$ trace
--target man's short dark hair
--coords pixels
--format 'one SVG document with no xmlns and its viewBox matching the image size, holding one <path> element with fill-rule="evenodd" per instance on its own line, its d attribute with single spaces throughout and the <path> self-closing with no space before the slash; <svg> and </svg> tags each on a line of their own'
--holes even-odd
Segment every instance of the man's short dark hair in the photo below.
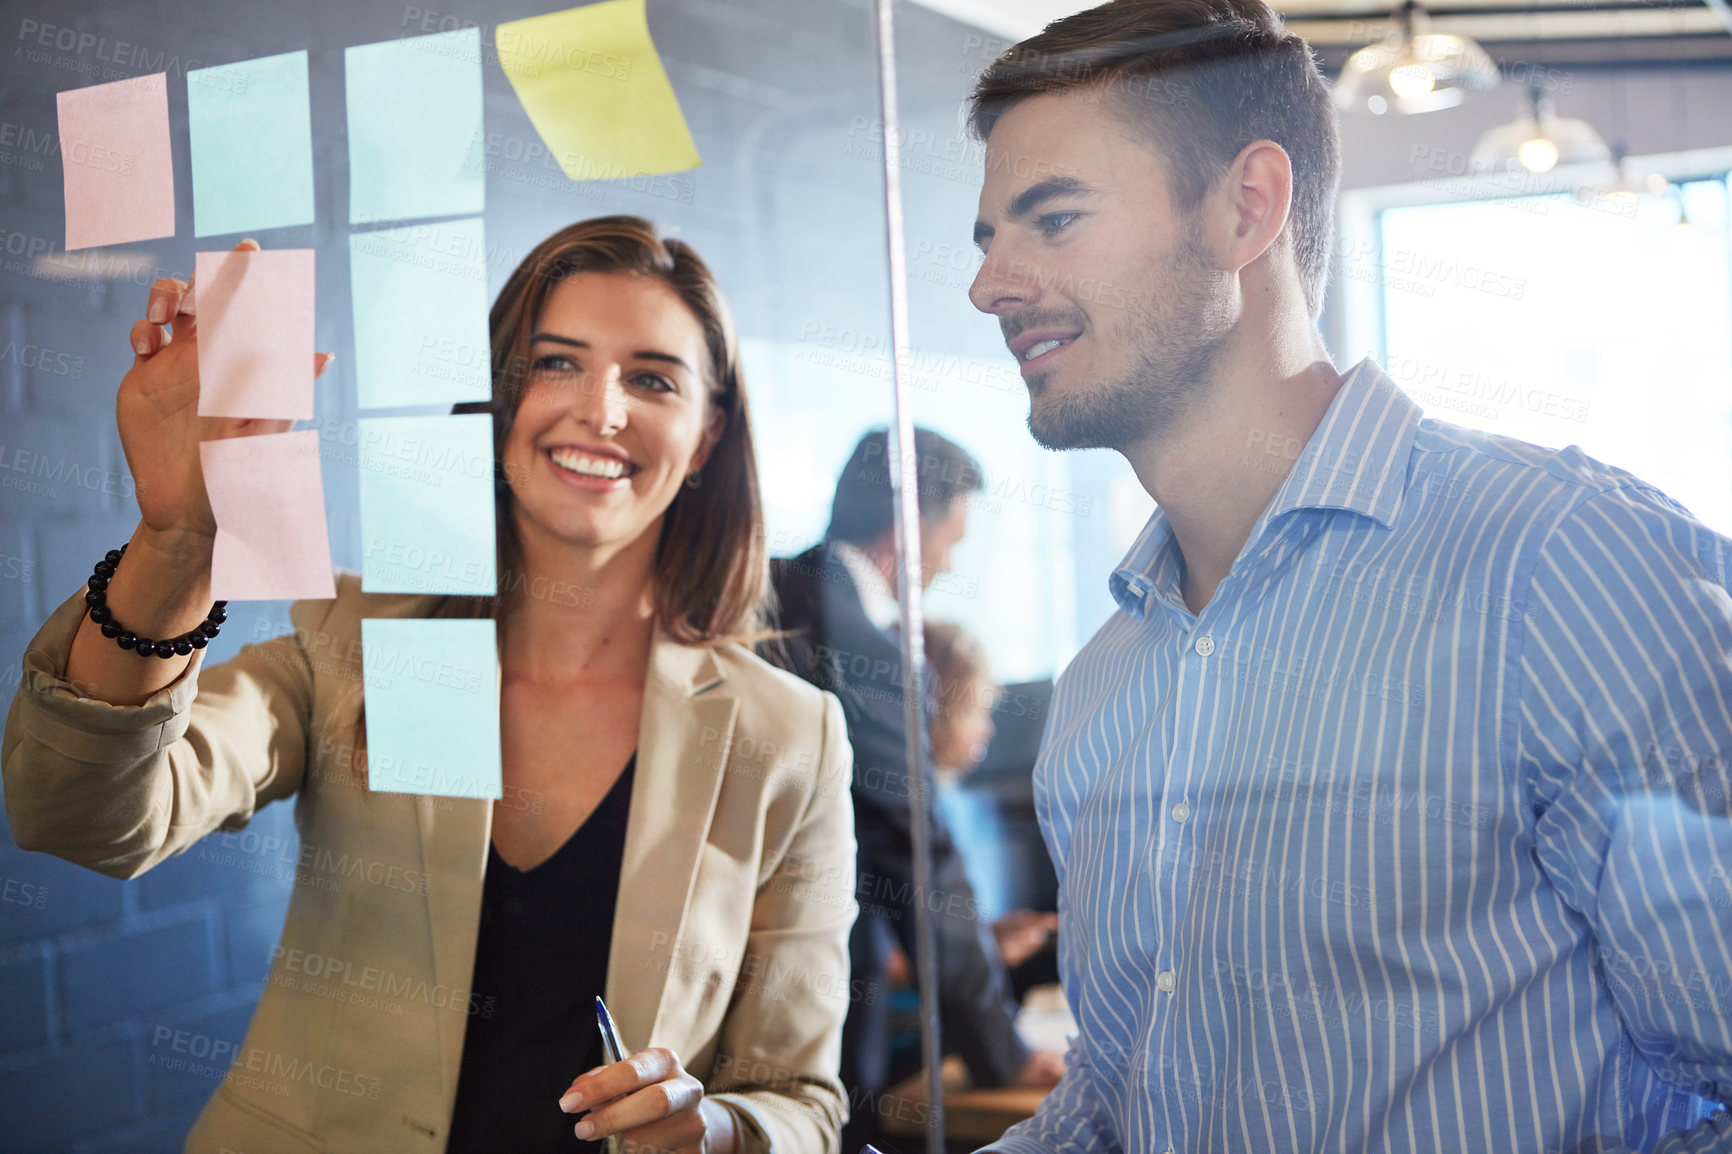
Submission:
<svg viewBox="0 0 1732 1154">
<path fill-rule="evenodd" d="M 866 545 L 894 528 L 894 516 L 889 473 L 888 430 L 880 429 L 866 433 L 855 447 L 837 482 L 826 540 Z M 957 498 L 983 488 L 981 466 L 966 450 L 934 431 L 915 428 L 915 451 L 918 461 L 917 486 L 919 515 L 924 519 L 942 517 Z"/>
<path fill-rule="evenodd" d="M 1150 139 L 1171 168 L 1170 192 L 1181 211 L 1192 212 L 1245 146 L 1263 138 L 1286 150 L 1293 170 L 1292 202 L 1287 229 L 1313 318 L 1320 313 L 1329 273 L 1334 204 L 1339 175 L 1339 141 L 1329 91 L 1306 41 L 1286 32 L 1278 16 L 1261 0 L 1115 0 L 1050 24 L 1043 32 L 1009 49 L 979 76 L 970 101 L 969 129 L 984 142 L 1003 113 L 1025 98 L 1051 92 L 1092 89 Z"/>
</svg>

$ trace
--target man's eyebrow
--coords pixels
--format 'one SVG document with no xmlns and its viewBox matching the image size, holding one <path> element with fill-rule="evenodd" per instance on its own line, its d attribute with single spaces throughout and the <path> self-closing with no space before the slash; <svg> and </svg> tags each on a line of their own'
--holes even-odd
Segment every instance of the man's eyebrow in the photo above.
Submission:
<svg viewBox="0 0 1732 1154">
<path fill-rule="evenodd" d="M 1012 199 L 1005 214 L 1012 219 L 1020 219 L 1028 216 L 1046 202 L 1057 197 L 1069 195 L 1088 196 L 1095 195 L 1097 190 L 1080 180 L 1069 177 L 1054 177 L 1029 187 Z M 984 221 L 976 221 L 973 231 L 973 239 L 976 246 L 981 246 L 995 234 L 995 229 Z"/>
<path fill-rule="evenodd" d="M 636 350 L 632 355 L 639 359 L 657 361 L 680 366 L 690 372 L 695 372 L 690 364 L 678 356 L 653 350 Z M 531 345 L 542 342 L 549 342 L 587 350 L 591 346 L 585 341 L 546 332 L 533 333 L 529 341 Z"/>
<path fill-rule="evenodd" d="M 1012 219 L 1026 217 L 1048 200 L 1065 195 L 1092 195 L 1097 191 L 1078 179 L 1067 177 L 1054 177 L 1034 185 L 1013 198 L 1008 208 L 1008 214 Z"/>
</svg>

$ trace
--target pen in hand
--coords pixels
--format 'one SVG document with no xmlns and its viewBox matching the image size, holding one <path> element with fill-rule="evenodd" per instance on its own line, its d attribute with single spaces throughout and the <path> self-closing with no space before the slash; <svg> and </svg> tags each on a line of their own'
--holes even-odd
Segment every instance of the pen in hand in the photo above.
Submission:
<svg viewBox="0 0 1732 1154">
<path fill-rule="evenodd" d="M 601 1037 L 605 1066 L 624 1060 L 626 1053 L 623 1042 L 602 997 L 598 995 L 595 999 L 595 1005 L 598 1027 Z M 618 1154 L 619 1146 L 617 1137 L 609 1135 L 605 1143 L 609 1154 Z"/>
<path fill-rule="evenodd" d="M 598 995 L 595 999 L 596 1014 L 604 1052 L 604 1065 L 610 1065 L 626 1058 L 625 1048 L 603 999 Z"/>
<path fill-rule="evenodd" d="M 684 1069 L 676 1053 L 662 1045 L 630 1052 L 603 1001 L 596 998 L 597 1022 L 605 1061 L 575 1079 L 558 1104 L 565 1114 L 587 1114 L 573 1126 L 575 1137 L 588 1141 L 608 1137 L 608 1148 L 666 1147 L 670 1144 L 690 1154 L 713 1147 L 732 1148 L 738 1144 L 739 1127 L 725 1106 L 705 1100 L 705 1085 Z"/>
</svg>

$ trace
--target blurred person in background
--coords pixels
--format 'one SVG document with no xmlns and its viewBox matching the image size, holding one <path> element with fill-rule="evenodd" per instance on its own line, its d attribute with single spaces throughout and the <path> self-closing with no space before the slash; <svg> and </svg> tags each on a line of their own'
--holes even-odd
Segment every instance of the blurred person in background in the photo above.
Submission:
<svg viewBox="0 0 1732 1154">
<path fill-rule="evenodd" d="M 947 823 L 937 808 L 930 765 L 907 765 L 896 561 L 887 432 L 869 432 L 858 442 L 835 487 L 830 525 L 821 544 L 796 557 L 772 561 L 771 574 L 785 636 L 765 649 L 771 659 L 840 698 L 854 755 L 853 779 L 860 915 L 849 944 L 856 992 L 845 1027 L 842 1068 L 853 1108 L 844 1146 L 873 1138 L 880 1093 L 892 1083 L 890 1015 L 885 991 L 889 941 L 914 957 L 916 903 L 924 900 L 935 928 L 942 1035 L 945 1049 L 962 1057 L 976 1085 L 1053 1084 L 1064 1069 L 1058 1055 L 1025 1047 L 1014 1029 L 1016 1007 L 997 946 L 982 917 Z M 952 551 L 967 530 L 967 495 L 982 487 L 980 466 L 965 450 L 933 431 L 917 429 L 916 442 L 922 586 L 950 568 Z M 928 824 L 932 841 L 933 893 L 919 896 L 913 886 L 910 798 L 911 773 L 927 774 Z"/>
<path fill-rule="evenodd" d="M 942 785 L 956 784 L 981 762 L 996 732 L 991 715 L 1003 691 L 995 680 L 980 642 L 956 623 L 929 619 L 924 624 L 925 654 L 933 687 L 928 733 L 933 765 Z"/>
<path fill-rule="evenodd" d="M 941 800 L 954 792 L 985 757 L 996 730 L 991 717 L 1004 692 L 993 675 L 982 644 L 957 623 L 927 619 L 924 626 L 925 649 L 932 687 L 929 732 L 933 763 L 940 782 Z M 1017 1001 L 1030 987 L 1057 981 L 1056 956 L 1049 947 L 1057 927 L 1057 912 L 1013 909 L 993 920 L 991 927 Z M 969 851 L 965 840 L 961 849 L 966 861 Z"/>
</svg>

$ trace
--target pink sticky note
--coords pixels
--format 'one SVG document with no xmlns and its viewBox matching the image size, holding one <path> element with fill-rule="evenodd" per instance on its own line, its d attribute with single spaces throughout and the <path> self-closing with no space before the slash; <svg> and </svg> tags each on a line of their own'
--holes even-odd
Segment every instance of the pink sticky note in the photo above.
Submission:
<svg viewBox="0 0 1732 1154">
<path fill-rule="evenodd" d="M 200 386 L 198 413 L 202 416 L 309 419 L 314 415 L 314 251 L 306 249 L 251 252 L 201 252 L 196 254 L 195 302 L 197 321 Z"/>
<path fill-rule="evenodd" d="M 212 583 L 214 600 L 330 599 L 336 595 L 327 534 L 317 429 L 287 432 L 201 442 L 200 453 L 206 487 L 218 529 L 214 545 Z"/>
<path fill-rule="evenodd" d="M 57 93 L 58 114 L 64 182 L 67 250 L 174 236 L 175 218 L 166 72 Z"/>
</svg>

